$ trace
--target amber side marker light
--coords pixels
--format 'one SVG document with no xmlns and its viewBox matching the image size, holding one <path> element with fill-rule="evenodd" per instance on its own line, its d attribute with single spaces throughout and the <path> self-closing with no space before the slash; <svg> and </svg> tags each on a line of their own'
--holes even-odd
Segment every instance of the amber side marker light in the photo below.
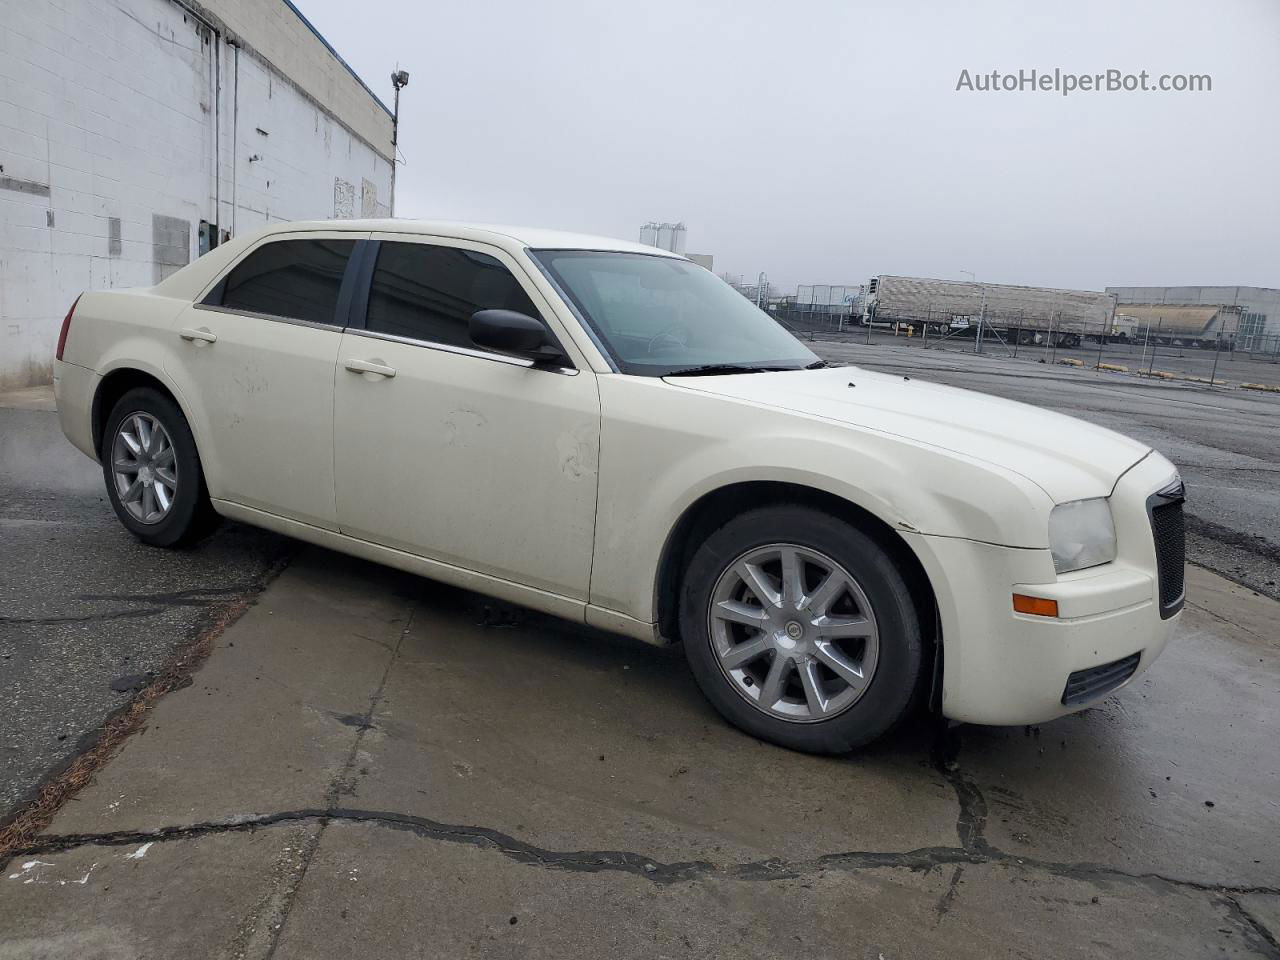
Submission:
<svg viewBox="0 0 1280 960">
<path fill-rule="evenodd" d="M 1019 613 L 1038 616 L 1053 617 L 1058 617 L 1058 606 L 1056 600 L 1035 597 L 1014 593 L 1012 597 L 1014 610 Z"/>
</svg>

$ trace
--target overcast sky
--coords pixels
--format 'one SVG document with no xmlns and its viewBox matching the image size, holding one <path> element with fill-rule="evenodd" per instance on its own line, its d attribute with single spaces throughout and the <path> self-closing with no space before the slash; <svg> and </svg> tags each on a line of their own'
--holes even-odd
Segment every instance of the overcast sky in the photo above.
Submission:
<svg viewBox="0 0 1280 960">
<path fill-rule="evenodd" d="M 688 0 L 425 3 L 413 0 L 297 0 L 300 8 L 369 84 L 390 104 L 389 72 L 397 62 L 412 75 L 402 98 L 398 215 L 548 226 L 635 239 L 646 220 L 685 221 L 690 252 L 714 253 L 716 270 L 753 276 L 763 269 L 784 292 L 798 283 L 858 283 L 879 272 L 961 279 L 964 270 L 990 281 L 1100 289 L 1107 284 L 1280 284 L 1280 4 L 1274 0 L 1114 0 L 947 2 Z M 1211 93 L 1109 92 L 957 92 L 960 74 L 1048 71 L 1211 74 Z"/>
</svg>

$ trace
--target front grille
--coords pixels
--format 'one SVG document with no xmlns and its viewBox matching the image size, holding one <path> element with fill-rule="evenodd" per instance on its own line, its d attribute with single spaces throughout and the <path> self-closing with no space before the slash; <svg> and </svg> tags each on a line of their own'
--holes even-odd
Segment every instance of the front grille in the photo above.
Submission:
<svg viewBox="0 0 1280 960">
<path fill-rule="evenodd" d="M 1077 671 L 1070 674 L 1061 699 L 1062 704 L 1070 706 L 1082 704 L 1101 697 L 1123 685 L 1134 673 L 1140 661 L 1140 653 L 1136 653 L 1119 660 L 1098 666 Z"/>
<path fill-rule="evenodd" d="M 1184 489 L 1180 481 L 1152 495 L 1147 503 L 1153 537 L 1157 567 L 1161 617 L 1167 619 L 1179 611 L 1183 605 L 1185 590 L 1185 524 L 1183 511 Z"/>
</svg>

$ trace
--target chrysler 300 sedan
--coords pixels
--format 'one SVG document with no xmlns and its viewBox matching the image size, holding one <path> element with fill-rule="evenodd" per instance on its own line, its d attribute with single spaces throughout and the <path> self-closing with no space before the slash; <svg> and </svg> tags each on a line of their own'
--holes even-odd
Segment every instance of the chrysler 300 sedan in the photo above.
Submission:
<svg viewBox="0 0 1280 960">
<path fill-rule="evenodd" d="M 164 548 L 195 541 L 223 516 L 656 644 L 680 640 L 699 687 L 724 718 L 756 736 L 803 751 L 842 752 L 876 739 L 921 703 L 954 720 L 1003 725 L 1043 721 L 1089 705 L 1135 679 L 1164 648 L 1183 604 L 1182 482 L 1169 460 L 1139 442 L 1061 415 L 911 378 L 831 366 L 715 276 L 681 256 L 622 241 L 533 229 L 385 220 L 283 224 L 224 244 L 151 288 L 84 293 L 68 314 L 58 340 L 55 379 L 61 426 L 74 445 L 101 464 L 109 497 L 122 524 L 141 541 Z"/>
</svg>

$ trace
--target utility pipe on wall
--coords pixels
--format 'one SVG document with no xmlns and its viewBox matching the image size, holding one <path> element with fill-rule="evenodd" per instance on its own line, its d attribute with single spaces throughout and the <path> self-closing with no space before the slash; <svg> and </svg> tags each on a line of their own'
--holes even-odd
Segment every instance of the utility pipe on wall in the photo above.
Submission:
<svg viewBox="0 0 1280 960">
<path fill-rule="evenodd" d="M 238 199 L 238 90 L 239 66 L 239 44 L 231 44 L 234 52 L 233 65 L 233 104 L 232 135 L 232 173 L 231 188 L 232 192 L 231 205 L 231 228 L 230 233 L 233 238 L 236 234 Z"/>
</svg>

